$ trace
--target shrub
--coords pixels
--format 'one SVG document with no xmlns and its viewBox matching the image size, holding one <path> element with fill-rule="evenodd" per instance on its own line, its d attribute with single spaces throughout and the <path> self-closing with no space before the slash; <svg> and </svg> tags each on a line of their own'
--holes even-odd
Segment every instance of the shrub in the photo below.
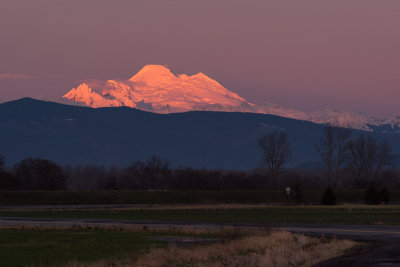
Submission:
<svg viewBox="0 0 400 267">
<path fill-rule="evenodd" d="M 321 200 L 321 204 L 324 205 L 336 205 L 336 196 L 333 190 L 329 185 L 324 192 Z"/>
<path fill-rule="evenodd" d="M 12 173 L 4 172 L 0 171 L 0 189 L 1 191 L 6 190 L 14 190 L 18 189 L 19 185 L 19 182 Z"/>
<path fill-rule="evenodd" d="M 365 192 L 364 197 L 365 203 L 372 205 L 380 204 L 381 200 L 381 196 L 377 186 L 375 182 L 371 182 L 368 187 L 368 188 Z"/>
<path fill-rule="evenodd" d="M 296 204 L 300 204 L 304 203 L 303 190 L 300 184 L 298 183 L 297 183 L 294 188 L 294 198 L 296 202 Z"/>
<path fill-rule="evenodd" d="M 388 204 L 390 201 L 391 200 L 389 192 L 387 188 L 385 187 L 380 190 L 380 198 L 382 199 L 380 199 L 384 204 Z"/>
</svg>

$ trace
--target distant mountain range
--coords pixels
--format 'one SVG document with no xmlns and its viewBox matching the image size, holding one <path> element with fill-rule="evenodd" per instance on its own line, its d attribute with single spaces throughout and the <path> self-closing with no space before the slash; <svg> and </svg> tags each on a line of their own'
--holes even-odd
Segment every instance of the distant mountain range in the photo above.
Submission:
<svg viewBox="0 0 400 267">
<path fill-rule="evenodd" d="M 153 155 L 157 155 L 170 161 L 173 166 L 187 166 L 201 168 L 250 169 L 260 167 L 262 162 L 261 152 L 257 143 L 258 139 L 265 134 L 277 130 L 287 132 L 293 153 L 289 166 L 315 166 L 320 161 L 314 147 L 318 142 L 324 125 L 272 115 L 255 113 L 195 111 L 180 113 L 158 114 L 127 107 L 94 108 L 68 105 L 25 98 L 0 104 L 0 154 L 4 155 L 9 165 L 13 164 L 24 158 L 31 157 L 39 157 L 49 159 L 62 164 L 86 164 L 126 166 L 136 160 L 144 160 Z M 400 138 L 398 132 L 389 126 L 374 126 L 373 131 L 369 133 L 380 139 L 385 138 L 390 142 L 395 153 L 400 154 Z M 355 135 L 364 131 L 354 130 Z M 240 101 L 233 97 L 232 101 Z"/>
<path fill-rule="evenodd" d="M 243 112 L 269 114 L 293 119 L 309 121 L 321 124 L 327 123 L 355 129 L 370 131 L 382 126 L 386 129 L 400 132 L 400 117 L 383 120 L 358 112 L 350 111 L 345 112 L 329 109 L 309 114 L 291 109 L 286 109 L 276 105 L 257 105 L 249 102 L 237 94 L 230 91 L 214 80 L 202 73 L 190 76 L 183 74 L 177 75 L 171 72 L 167 67 L 159 65 L 147 65 L 128 80 L 110 80 L 106 81 L 94 80 L 87 80 L 71 90 L 62 97 L 74 103 L 78 103 L 95 108 L 102 107 L 116 107 L 125 106 L 162 114 L 191 111 L 210 111 Z"/>
</svg>

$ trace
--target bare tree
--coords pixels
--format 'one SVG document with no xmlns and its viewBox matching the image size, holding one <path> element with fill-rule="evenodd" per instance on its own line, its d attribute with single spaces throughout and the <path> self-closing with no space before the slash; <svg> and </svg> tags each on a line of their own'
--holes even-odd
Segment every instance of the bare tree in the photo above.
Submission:
<svg viewBox="0 0 400 267">
<path fill-rule="evenodd" d="M 351 130 L 346 128 L 334 126 L 326 126 L 323 131 L 319 144 L 317 144 L 316 149 L 322 161 L 327 168 L 327 172 L 328 186 L 336 188 L 340 178 L 345 160 L 346 156 L 346 152 L 348 149 L 348 140 L 351 134 Z"/>
<path fill-rule="evenodd" d="M 386 140 L 379 142 L 374 137 L 367 135 L 362 134 L 357 138 L 349 143 L 349 168 L 357 184 L 362 184 L 374 182 L 379 178 L 381 174 L 384 167 L 392 164 L 393 160 L 393 156 L 390 145 Z"/>
<path fill-rule="evenodd" d="M 266 165 L 270 172 L 273 181 L 276 185 L 284 165 L 289 159 L 291 155 L 291 150 L 290 146 L 288 142 L 287 134 L 283 132 L 274 132 L 262 137 L 259 141 L 259 145 L 263 152 L 264 161 Z"/>
</svg>

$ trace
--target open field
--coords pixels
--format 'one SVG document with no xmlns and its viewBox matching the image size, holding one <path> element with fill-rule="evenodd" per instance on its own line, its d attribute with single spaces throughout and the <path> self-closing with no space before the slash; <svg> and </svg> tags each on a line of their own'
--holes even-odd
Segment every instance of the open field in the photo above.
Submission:
<svg viewBox="0 0 400 267">
<path fill-rule="evenodd" d="M 342 255 L 346 250 L 354 246 L 353 241 L 315 238 L 281 232 L 271 235 L 242 235 L 239 230 L 251 228 L 258 224 L 269 229 L 280 229 L 300 234 L 336 236 L 384 243 L 372 254 L 375 261 L 383 262 L 397 250 L 398 226 L 400 222 L 400 205 L 382 205 L 376 206 L 353 204 L 332 206 L 304 205 L 292 206 L 282 198 L 276 197 L 276 205 L 262 204 L 263 197 L 279 196 L 279 191 L 246 191 L 241 193 L 234 191 L 195 191 L 191 197 L 190 191 L 118 191 L 126 196 L 117 197 L 117 191 L 102 191 L 100 192 L 8 192 L 0 197 L 10 206 L 0 208 L 0 217 L 5 225 L 19 225 L 19 226 L 0 228 L 0 257 L 6 266 L 46 265 L 77 266 L 161 266 L 166 262 L 171 266 L 213 266 L 307 266 Z M 99 205 L 94 207 L 53 205 L 47 206 L 39 206 L 45 204 L 60 204 L 76 193 L 77 199 L 73 199 L 67 204 L 99 204 L 109 192 L 113 201 L 118 200 L 123 204 L 134 193 L 134 204 L 130 206 L 118 206 L 110 207 Z M 191 244 L 177 247 L 168 245 L 170 241 L 177 245 L 174 239 L 182 236 L 193 238 L 210 238 L 222 240 L 215 243 Z M 215 232 L 225 227 L 222 223 L 238 223 L 238 227 L 231 236 Z M 161 204 L 152 204 L 151 198 L 161 196 Z M 366 262 L 372 261 L 368 253 L 359 256 Z M 197 231 L 177 231 L 175 227 L 192 228 Z M 33 201 L 34 205 L 30 207 L 16 206 L 17 203 L 33 204 L 28 201 Z M 378 239 L 381 234 L 388 237 L 383 240 Z M 186 199 L 192 199 L 186 204 L 180 204 Z M 312 196 L 316 198 L 319 193 L 315 191 Z M 60 219 L 58 222 L 46 218 Z M 56 201 L 49 201 L 53 195 Z M 78 219 L 94 220 L 85 222 Z M 363 196 L 361 190 L 357 196 Z M 354 191 L 348 194 L 354 197 Z M 293 228 L 289 224 L 298 224 Z M 208 201 L 213 198 L 219 201 Z M 25 218 L 40 218 L 30 220 Z M 348 262 L 354 263 L 354 258 Z"/>
<path fill-rule="evenodd" d="M 183 204 L 228 203 L 295 203 L 294 199 L 287 201 L 283 190 L 227 190 L 215 191 L 203 190 L 195 191 L 183 190 L 181 191 L 81 191 L 77 192 L 69 191 L 32 191 L 28 192 L 22 191 L 4 191 L 0 192 L 0 205 L 47 205 L 102 204 Z M 362 203 L 364 199 L 362 190 L 345 190 L 337 192 L 337 201 L 340 203 Z M 303 191 L 303 203 L 316 204 L 320 203 L 322 191 L 317 190 L 311 191 Z M 392 202 L 400 202 L 400 191 L 390 191 Z"/>
<path fill-rule="evenodd" d="M 189 230 L 181 231 L 149 231 L 141 229 L 111 228 L 107 229 L 72 227 L 42 228 L 34 227 L 12 228 L 0 228 L 0 255 L 3 266 L 134 266 L 184 266 L 247 266 L 286 266 L 301 265 L 307 266 L 337 256 L 356 245 L 353 241 L 321 238 L 314 238 L 291 234 L 287 232 L 273 232 L 262 230 L 243 230 L 231 228 L 212 232 L 200 232 L 196 233 Z M 215 238 L 213 243 L 195 243 L 183 245 L 170 240 L 206 238 L 211 236 Z"/>
<path fill-rule="evenodd" d="M 282 206 L 260 205 L 233 205 L 225 204 L 223 205 L 154 205 L 131 208 L 89 209 L 66 209 L 44 210 L 0 210 L 0 217 L 50 218 L 102 219 L 117 220 L 146 221 L 183 222 L 214 223 L 259 223 L 268 224 L 291 223 L 328 224 L 345 224 L 350 225 L 361 224 L 375 224 L 400 225 L 400 205 L 379 206 L 357 205 L 319 206 Z"/>
<path fill-rule="evenodd" d="M 144 253 L 152 246 L 166 246 L 165 242 L 159 241 L 151 241 L 147 238 L 158 233 L 120 231 L 96 229 L 0 229 L 0 256 L 2 266 L 51 266 L 63 264 L 71 261 L 88 262 L 104 259 L 118 258 L 124 256 L 129 253 L 133 254 Z"/>
</svg>

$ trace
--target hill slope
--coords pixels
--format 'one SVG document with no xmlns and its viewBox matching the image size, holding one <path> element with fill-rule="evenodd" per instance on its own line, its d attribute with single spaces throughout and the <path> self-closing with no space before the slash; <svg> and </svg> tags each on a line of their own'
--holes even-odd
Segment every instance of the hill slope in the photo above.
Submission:
<svg viewBox="0 0 400 267">
<path fill-rule="evenodd" d="M 236 169 L 248 169 L 259 167 L 261 163 L 261 155 L 257 143 L 258 138 L 267 133 L 276 130 L 287 131 L 294 154 L 290 164 L 294 166 L 319 160 L 314 148 L 319 139 L 323 126 L 309 122 L 262 114 L 227 112 L 202 112 L 198 111 L 182 113 L 164 114 L 156 114 L 127 107 L 99 108 L 95 109 L 87 107 L 71 106 L 25 98 L 20 100 L 0 104 L 0 153 L 6 157 L 8 163 L 14 163 L 26 157 L 41 157 L 53 160 L 62 164 L 84 164 L 125 165 L 137 160 L 143 160 L 153 155 L 158 155 L 168 160 L 174 165 L 198 167 Z M 386 134 L 385 137 L 391 141 L 396 151 L 400 151 L 400 143 L 398 135 Z"/>
</svg>

